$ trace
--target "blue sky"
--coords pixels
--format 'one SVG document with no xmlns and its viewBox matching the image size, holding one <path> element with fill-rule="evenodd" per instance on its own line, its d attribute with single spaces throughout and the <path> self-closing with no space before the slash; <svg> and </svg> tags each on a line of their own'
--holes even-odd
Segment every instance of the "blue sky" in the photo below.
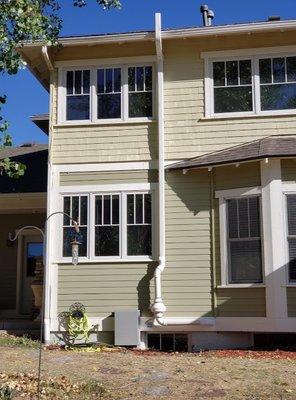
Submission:
<svg viewBox="0 0 296 400">
<path fill-rule="evenodd" d="M 153 29 L 154 17 L 154 12 L 161 12 L 163 28 L 196 26 L 201 24 L 201 18 L 198 7 L 205 2 L 193 0 L 122 0 L 123 6 L 121 10 L 103 10 L 98 7 L 95 0 L 88 0 L 89 6 L 80 9 L 72 7 L 72 0 L 59 0 L 62 7 L 61 15 L 64 21 L 62 35 L 81 34 L 90 34 L 138 30 Z M 46 137 L 29 119 L 30 115 L 48 112 L 48 94 L 36 80 L 27 70 L 23 70 L 16 76 L 0 76 L 0 93 L 8 95 L 8 103 L 3 110 L 5 117 L 10 121 L 10 132 L 13 136 L 15 145 L 30 141 L 42 143 L 46 141 Z M 247 1 L 237 0 L 212 0 L 207 3 L 215 12 L 214 24 L 220 24 L 266 20 L 269 15 L 279 15 L 284 19 L 296 19 L 296 5 L 295 0 L 251 0 Z"/>
</svg>

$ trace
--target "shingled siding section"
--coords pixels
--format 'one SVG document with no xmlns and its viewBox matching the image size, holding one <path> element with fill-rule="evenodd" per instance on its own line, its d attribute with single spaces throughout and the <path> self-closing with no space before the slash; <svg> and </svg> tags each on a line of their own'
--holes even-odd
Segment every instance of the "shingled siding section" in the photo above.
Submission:
<svg viewBox="0 0 296 400">
<path fill-rule="evenodd" d="M 141 182 L 142 183 L 154 183 L 158 181 L 158 170 L 131 170 L 127 171 L 104 171 L 82 172 L 60 173 L 60 185 L 64 186 L 91 185 L 104 185 L 112 183 L 112 184 L 135 183 Z"/>
<path fill-rule="evenodd" d="M 281 162 L 282 181 L 285 183 L 290 183 L 295 184 L 296 182 L 296 160 L 294 159 L 282 159 Z M 296 317 L 296 288 L 290 287 L 291 288 L 287 288 L 287 301 L 288 313 L 288 317 Z"/>
<path fill-rule="evenodd" d="M 269 116 L 265 117 L 259 116 L 243 118 L 205 118 L 204 107 L 204 60 L 200 58 L 200 52 L 215 50 L 226 50 L 272 46 L 291 43 L 293 39 L 293 34 L 286 33 L 281 36 L 269 34 L 265 38 L 258 33 L 256 37 L 236 36 L 225 37 L 217 43 L 217 38 L 209 38 L 205 41 L 198 39 L 174 40 L 164 41 L 164 93 L 166 158 L 179 160 L 208 153 L 271 135 L 282 134 L 294 134 L 296 127 L 296 115 Z"/>
<path fill-rule="evenodd" d="M 167 316 L 207 316 L 212 315 L 211 286 L 211 260 L 210 237 L 210 187 L 209 174 L 207 170 L 189 171 L 184 175 L 181 171 L 174 171 L 166 173 L 166 266 L 163 276 L 163 299 L 167 307 Z"/>
<path fill-rule="evenodd" d="M 215 315 L 219 317 L 262 317 L 266 316 L 266 309 L 265 288 L 217 288 L 215 291 Z M 218 190 L 235 189 L 233 188 L 261 186 L 260 169 L 260 162 L 253 162 L 251 163 L 242 164 L 238 167 L 233 165 L 229 166 L 215 168 L 213 171 L 214 189 Z M 221 285 L 220 241 L 219 226 L 219 204 L 218 199 L 214 199 L 213 203 L 214 207 L 215 254 L 213 256 L 213 260 L 215 275 L 216 286 Z"/>
</svg>

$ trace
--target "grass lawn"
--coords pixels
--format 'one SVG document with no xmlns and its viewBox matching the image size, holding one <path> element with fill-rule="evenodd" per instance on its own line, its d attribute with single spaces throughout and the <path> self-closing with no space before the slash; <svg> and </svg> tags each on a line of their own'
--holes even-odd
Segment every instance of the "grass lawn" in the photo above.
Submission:
<svg viewBox="0 0 296 400">
<path fill-rule="evenodd" d="M 296 399 L 296 353 L 282 352 L 222 351 L 197 354 L 171 354 L 123 350 L 119 351 L 105 350 L 98 352 L 56 350 L 43 350 L 43 362 L 42 379 L 43 399 L 115 399 L 119 400 L 136 399 L 231 399 L 246 400 Z M 35 343 L 25 339 L 0 338 L 0 400 L 21 399 L 36 399 L 38 352 Z"/>
</svg>

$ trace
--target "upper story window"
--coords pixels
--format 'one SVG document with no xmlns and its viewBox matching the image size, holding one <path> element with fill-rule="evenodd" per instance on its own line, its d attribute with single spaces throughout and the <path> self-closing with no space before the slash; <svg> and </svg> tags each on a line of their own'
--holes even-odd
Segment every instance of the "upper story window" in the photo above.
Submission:
<svg viewBox="0 0 296 400">
<path fill-rule="evenodd" d="M 90 70 L 77 70 L 73 71 L 67 71 L 66 78 L 66 120 L 88 120 L 90 117 Z"/>
<path fill-rule="evenodd" d="M 261 56 L 239 57 L 233 57 L 225 59 L 208 59 L 206 75 L 207 76 L 205 93 L 206 116 L 258 115 L 266 115 L 276 113 L 296 113 L 296 56 L 292 55 L 290 56 L 263 57 Z"/>
<path fill-rule="evenodd" d="M 154 105 L 153 90 L 154 86 L 153 65 L 124 65 L 122 66 L 94 67 L 84 70 L 75 68 L 60 71 L 63 75 L 59 98 L 62 104 L 59 103 L 59 122 L 64 123 L 86 122 L 87 121 L 95 123 L 103 122 L 112 123 L 110 122 L 130 121 L 138 119 L 143 120 L 152 119 L 154 116 Z"/>
</svg>

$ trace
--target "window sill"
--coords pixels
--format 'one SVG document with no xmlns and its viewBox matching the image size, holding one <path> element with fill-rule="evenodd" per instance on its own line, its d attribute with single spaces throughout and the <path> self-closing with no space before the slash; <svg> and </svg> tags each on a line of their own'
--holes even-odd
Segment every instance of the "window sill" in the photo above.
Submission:
<svg viewBox="0 0 296 400">
<path fill-rule="evenodd" d="M 69 122 L 69 121 L 61 123 L 55 124 L 54 127 L 55 128 L 74 126 L 99 126 L 120 125 L 126 125 L 139 124 L 156 123 L 158 119 L 142 118 L 134 118 L 136 119 L 124 120 L 106 120 L 98 121 L 100 120 L 94 121 L 77 121 Z"/>
<path fill-rule="evenodd" d="M 116 263 L 122 264 L 127 263 L 141 263 L 154 262 L 158 261 L 150 257 L 140 257 L 134 256 L 136 257 L 124 258 L 126 259 L 114 258 L 108 258 L 89 259 L 83 258 L 79 259 L 78 265 L 83 264 L 95 264 Z M 53 264 L 72 264 L 72 260 L 71 258 L 67 258 L 65 259 L 61 259 L 53 262 Z"/>
<path fill-rule="evenodd" d="M 228 289 L 245 288 L 264 288 L 267 286 L 263 284 L 229 284 L 227 285 L 219 285 L 215 288 L 218 289 Z"/>
<path fill-rule="evenodd" d="M 199 118 L 198 120 L 202 122 L 203 121 L 221 120 L 234 119 L 261 119 L 273 117 L 283 117 L 296 116 L 296 110 L 291 110 L 293 111 L 285 112 L 274 112 L 258 113 L 259 114 L 252 113 L 247 113 L 227 114 L 215 115 Z"/>
</svg>

